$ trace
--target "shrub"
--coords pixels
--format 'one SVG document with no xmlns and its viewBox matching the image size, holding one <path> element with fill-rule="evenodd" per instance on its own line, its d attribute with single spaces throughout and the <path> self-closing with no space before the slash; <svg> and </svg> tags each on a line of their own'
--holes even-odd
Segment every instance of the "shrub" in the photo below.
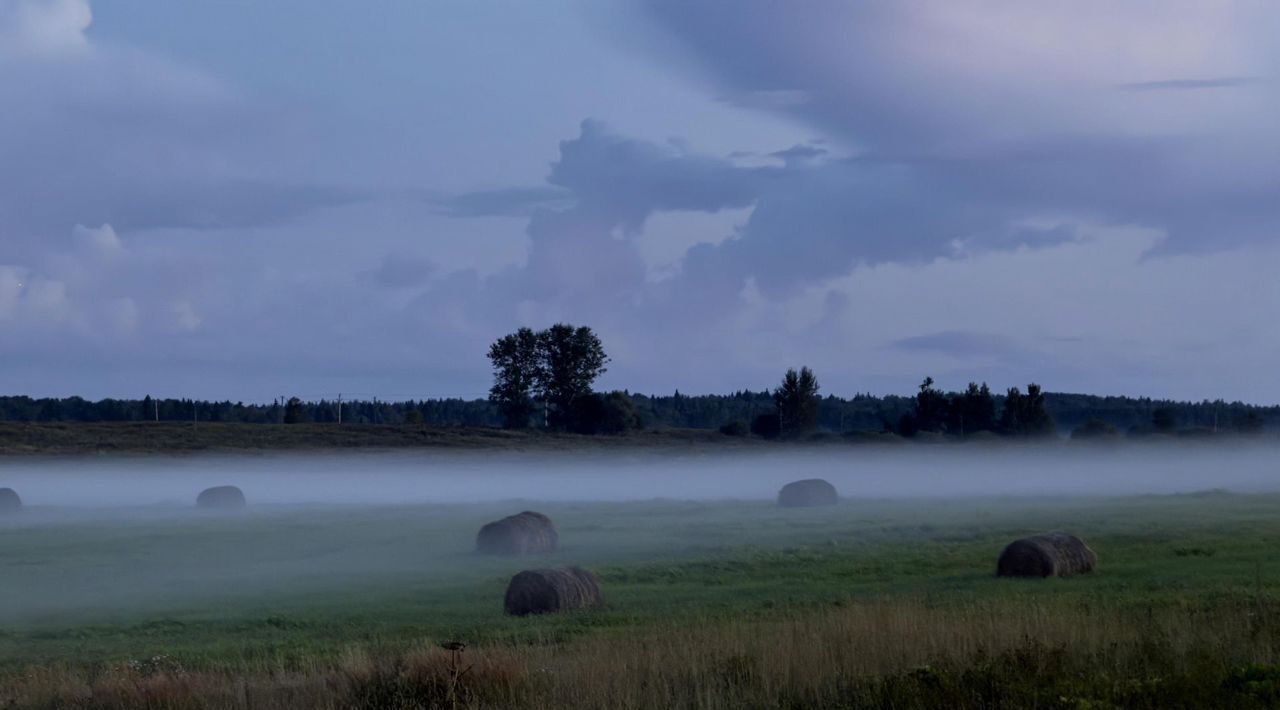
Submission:
<svg viewBox="0 0 1280 710">
<path fill-rule="evenodd" d="M 750 429 L 751 433 L 766 439 L 775 439 L 781 434 L 780 417 L 775 413 L 773 414 L 763 414 L 756 417 L 752 421 Z"/>
</svg>

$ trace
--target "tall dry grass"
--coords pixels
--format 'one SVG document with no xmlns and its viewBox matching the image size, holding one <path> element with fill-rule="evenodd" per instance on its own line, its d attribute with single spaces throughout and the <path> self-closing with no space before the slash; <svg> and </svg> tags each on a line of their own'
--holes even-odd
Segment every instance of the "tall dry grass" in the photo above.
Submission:
<svg viewBox="0 0 1280 710">
<path fill-rule="evenodd" d="M 714 620 L 627 633 L 605 632 L 560 645 L 498 646 L 467 649 L 461 660 L 468 669 L 459 676 L 448 653 L 427 642 L 405 653 L 378 655 L 354 647 L 338 658 L 287 671 L 257 666 L 191 671 L 164 657 L 103 668 L 41 667 L 0 677 L 0 707 L 187 708 L 667 708 L 935 707 L 1019 707 L 1033 704 L 1050 707 L 1163 707 L 1178 698 L 1181 705 L 1268 706 L 1271 692 L 1280 703 L 1280 675 L 1259 664 L 1274 664 L 1279 646 L 1274 604 L 1244 599 L 1209 606 L 1142 609 L 1097 604 L 1067 608 L 1018 602 L 932 605 L 918 600 L 853 603 L 762 619 Z"/>
</svg>

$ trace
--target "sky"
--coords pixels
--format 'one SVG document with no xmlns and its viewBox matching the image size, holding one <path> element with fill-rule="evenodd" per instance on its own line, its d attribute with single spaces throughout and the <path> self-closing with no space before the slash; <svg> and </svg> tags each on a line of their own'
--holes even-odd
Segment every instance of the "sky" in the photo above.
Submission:
<svg viewBox="0 0 1280 710">
<path fill-rule="evenodd" d="M 277 397 L 484 397 L 490 383 L 487 344 L 513 329 L 568 322 L 593 326 L 612 359 L 599 388 L 698 393 L 773 387 L 787 367 L 812 366 L 826 394 L 909 393 L 928 374 L 947 390 L 984 380 L 997 390 L 1036 381 L 1051 391 L 1280 403 L 1280 381 L 1268 375 L 1280 355 L 1280 72 L 1280 5 L 1264 0 L 1019 1 L 811 0 L 802 9 L 774 0 L 384 0 L 375 4 L 307 0 L 0 0 L 0 392 L 41 396 L 154 396 L 269 401 Z"/>
</svg>

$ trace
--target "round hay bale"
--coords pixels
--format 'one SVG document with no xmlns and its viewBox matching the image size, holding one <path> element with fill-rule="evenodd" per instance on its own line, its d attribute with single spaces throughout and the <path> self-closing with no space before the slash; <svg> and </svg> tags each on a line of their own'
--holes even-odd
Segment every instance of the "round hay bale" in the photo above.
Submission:
<svg viewBox="0 0 1280 710">
<path fill-rule="evenodd" d="M 600 606 L 603 600 L 598 577 L 592 572 L 580 567 L 565 567 L 521 571 L 512 578 L 507 589 L 504 602 L 505 614 L 517 616 L 577 610 Z"/>
<path fill-rule="evenodd" d="M 246 507 L 246 500 L 242 491 L 238 487 L 229 485 L 209 488 L 203 491 L 198 495 L 196 503 L 199 508 L 220 509 L 237 509 Z"/>
<path fill-rule="evenodd" d="M 997 564 L 997 577 L 1035 577 L 1068 576 L 1092 571 L 1097 564 L 1097 556 L 1079 537 L 1062 532 L 1051 532 L 1015 540 L 1003 549 Z"/>
<path fill-rule="evenodd" d="M 809 507 L 835 505 L 838 501 L 838 494 L 833 485 L 822 479 L 805 479 L 786 484 L 779 492 L 777 502 L 780 507 Z"/>
<path fill-rule="evenodd" d="M 12 488 L 0 488 L 0 514 L 7 514 L 19 512 L 23 509 L 23 504 L 18 494 Z"/>
<path fill-rule="evenodd" d="M 476 550 L 482 554 L 509 555 L 545 554 L 556 551 L 558 544 L 558 533 L 552 521 L 545 515 L 531 511 L 526 511 L 484 525 L 477 535 Z"/>
</svg>

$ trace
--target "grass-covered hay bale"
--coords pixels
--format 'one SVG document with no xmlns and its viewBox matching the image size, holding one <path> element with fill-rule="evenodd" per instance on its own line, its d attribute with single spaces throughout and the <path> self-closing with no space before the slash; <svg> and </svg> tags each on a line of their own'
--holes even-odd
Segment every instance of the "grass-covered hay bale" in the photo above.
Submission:
<svg viewBox="0 0 1280 710">
<path fill-rule="evenodd" d="M 1003 549 L 997 564 L 997 577 L 1034 577 L 1067 576 L 1090 572 L 1096 567 L 1097 555 L 1079 537 L 1062 532 L 1051 532 L 1015 540 Z"/>
<path fill-rule="evenodd" d="M 246 500 L 244 494 L 237 486 L 218 486 L 206 489 L 199 494 L 196 501 L 197 507 L 211 509 L 237 509 L 246 507 Z"/>
<path fill-rule="evenodd" d="M 0 488 L 0 514 L 7 514 L 19 512 L 23 509 L 23 504 L 18 494 L 11 488 Z"/>
<path fill-rule="evenodd" d="M 482 554 L 509 555 L 545 554 L 556 551 L 558 544 L 558 533 L 552 521 L 545 515 L 531 511 L 526 511 L 484 525 L 477 535 L 476 550 Z"/>
<path fill-rule="evenodd" d="M 592 572 L 580 567 L 565 567 L 521 571 L 510 582 L 505 595 L 504 606 L 506 614 L 518 616 L 585 609 L 600 606 L 603 600 L 598 577 Z"/>
<path fill-rule="evenodd" d="M 782 507 L 810 507 L 836 505 L 838 501 L 838 495 L 834 486 L 825 480 L 821 479 L 806 479 L 789 483 L 782 487 L 778 495 L 778 505 Z"/>
</svg>

